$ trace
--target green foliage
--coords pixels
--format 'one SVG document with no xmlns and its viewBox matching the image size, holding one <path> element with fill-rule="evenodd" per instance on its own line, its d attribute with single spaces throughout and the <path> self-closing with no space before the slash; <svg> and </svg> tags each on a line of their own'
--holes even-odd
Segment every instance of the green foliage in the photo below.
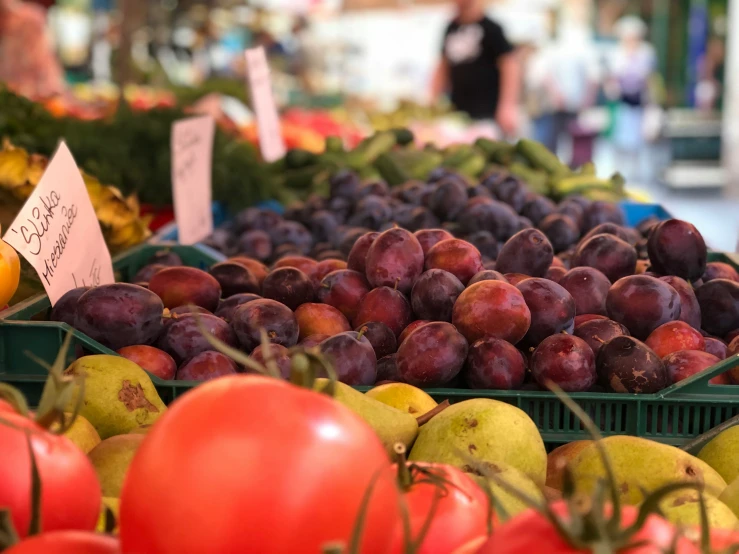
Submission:
<svg viewBox="0 0 739 554">
<path fill-rule="evenodd" d="M 54 118 L 41 106 L 0 88 L 0 137 L 7 137 L 14 144 L 35 153 L 51 155 L 62 138 L 67 142 L 79 166 L 99 179 L 102 183 L 117 186 L 124 194 L 137 193 L 141 202 L 159 206 L 172 204 L 170 172 L 170 131 L 173 122 L 187 116 L 179 109 L 156 109 L 145 112 L 132 111 L 128 105 L 122 104 L 112 119 L 97 121 L 83 121 L 72 118 Z M 213 199 L 224 202 L 229 208 L 238 209 L 276 195 L 267 166 L 260 161 L 256 149 L 248 143 L 234 139 L 218 129 L 214 140 L 213 163 Z"/>
</svg>

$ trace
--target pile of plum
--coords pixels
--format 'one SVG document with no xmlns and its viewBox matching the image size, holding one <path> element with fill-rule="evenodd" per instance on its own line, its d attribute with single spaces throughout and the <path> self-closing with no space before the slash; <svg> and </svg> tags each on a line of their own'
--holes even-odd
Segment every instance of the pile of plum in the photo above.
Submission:
<svg viewBox="0 0 739 554">
<path fill-rule="evenodd" d="M 331 198 L 312 197 L 281 215 L 250 207 L 208 240 L 232 257 L 206 271 L 186 267 L 170 252 L 158 256 L 138 272 L 134 283 L 73 290 L 54 308 L 52 319 L 65 321 L 164 379 L 201 380 L 244 370 L 227 357 L 215 351 L 198 330 L 198 319 L 213 335 L 264 362 L 261 340 L 263 330 L 271 343 L 270 356 L 285 377 L 289 373 L 288 347 L 315 347 L 332 360 L 340 380 L 350 385 L 369 385 L 384 381 L 403 381 L 419 387 L 466 387 L 478 389 L 542 389 L 550 380 L 566 391 L 655 392 L 705 369 L 739 351 L 739 273 L 728 264 L 707 261 L 707 248 L 698 230 L 688 222 L 647 220 L 635 228 L 627 228 L 619 205 L 570 197 L 558 203 L 529 191 L 523 182 L 503 172 L 494 172 L 472 187 L 452 171 L 438 170 L 428 182 L 410 182 L 391 190 L 382 182 L 362 183 L 354 173 L 342 172 L 331 179 Z M 724 385 L 739 384 L 739 368 L 716 377 L 712 382 Z"/>
</svg>

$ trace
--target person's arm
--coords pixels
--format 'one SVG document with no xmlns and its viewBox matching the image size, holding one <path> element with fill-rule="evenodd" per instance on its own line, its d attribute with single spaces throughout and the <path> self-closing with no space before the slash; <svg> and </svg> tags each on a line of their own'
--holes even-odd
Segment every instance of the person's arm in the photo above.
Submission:
<svg viewBox="0 0 739 554">
<path fill-rule="evenodd" d="M 445 58 L 442 57 L 437 64 L 432 76 L 430 94 L 430 103 L 434 104 L 438 103 L 442 95 L 448 91 L 449 85 L 449 68 L 448 63 Z"/>
<path fill-rule="evenodd" d="M 514 51 L 500 57 L 498 62 L 500 74 L 500 88 L 499 101 L 497 109 L 496 118 L 497 122 L 505 134 L 511 134 L 515 133 L 518 127 L 518 104 L 521 92 L 521 68 L 517 53 Z"/>
</svg>

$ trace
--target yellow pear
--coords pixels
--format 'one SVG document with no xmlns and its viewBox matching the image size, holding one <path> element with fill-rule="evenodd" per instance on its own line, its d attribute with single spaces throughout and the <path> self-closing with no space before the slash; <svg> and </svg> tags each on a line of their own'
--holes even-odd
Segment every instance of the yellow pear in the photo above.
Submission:
<svg viewBox="0 0 739 554">
<path fill-rule="evenodd" d="M 145 439 L 145 435 L 138 434 L 114 435 L 103 441 L 88 454 L 89 458 L 95 469 L 100 482 L 102 495 L 106 497 L 119 498 L 126 472 L 141 442 Z"/>
<path fill-rule="evenodd" d="M 148 433 L 152 426 L 151 424 L 146 424 L 141 426 L 140 426 L 129 431 L 129 434 L 140 434 L 144 435 Z"/>
<path fill-rule="evenodd" d="M 730 508 L 737 517 L 739 517 L 739 476 L 727 486 L 719 497 L 720 500 Z"/>
<path fill-rule="evenodd" d="M 699 495 L 698 491 L 686 489 L 682 491 L 678 491 L 669 495 L 660 502 L 660 508 L 667 520 L 678 526 L 689 526 L 693 527 L 701 525 Z M 704 499 L 710 529 L 724 529 L 735 530 L 739 529 L 739 520 L 729 507 L 718 499 L 706 493 Z"/>
<path fill-rule="evenodd" d="M 103 440 L 115 435 L 124 434 L 142 425 L 153 423 L 166 409 L 149 376 L 140 366 L 123 357 L 110 355 L 92 355 L 80 358 L 68 367 L 65 375 L 85 375 L 84 398 L 80 412 L 95 428 Z M 69 402 L 72 407 L 76 401 L 76 396 Z"/>
<path fill-rule="evenodd" d="M 600 441 L 610 460 L 623 503 L 638 505 L 645 499 L 642 491 L 651 492 L 665 485 L 676 482 L 696 482 L 703 483 L 708 494 L 718 496 L 727 485 L 722 477 L 705 462 L 675 447 L 636 437 L 618 435 L 605 438 Z M 598 481 L 606 476 L 596 444 L 592 443 L 584 448 L 570 463 L 577 490 L 592 494 Z"/>
<path fill-rule="evenodd" d="M 365 395 L 388 405 L 417 417 L 435 408 L 437 404 L 432 397 L 422 390 L 409 384 L 403 383 L 387 383 L 368 390 Z"/>
<path fill-rule="evenodd" d="M 118 498 L 108 497 L 103 496 L 102 499 L 101 511 L 95 531 L 100 533 L 104 533 L 108 532 L 112 534 L 118 534 L 119 506 L 120 502 Z"/>
<path fill-rule="evenodd" d="M 561 492 L 563 475 L 565 467 L 587 446 L 593 442 L 590 440 L 574 441 L 556 448 L 549 453 L 547 463 L 547 474 L 546 485 Z"/>
<path fill-rule="evenodd" d="M 395 457 L 394 445 L 400 441 L 408 450 L 418 434 L 418 424 L 415 417 L 372 398 L 341 382 L 336 382 L 334 398 L 366 421 L 376 432 L 391 458 Z M 316 389 L 321 389 L 328 384 L 328 379 L 316 379 Z"/>
<path fill-rule="evenodd" d="M 719 473 L 727 483 L 733 482 L 739 475 L 739 425 L 724 430 L 704 446 L 698 454 L 698 457 L 709 465 Z"/>
<path fill-rule="evenodd" d="M 92 424 L 82 415 L 78 415 L 75 419 L 71 427 L 63 434 L 68 438 L 84 452 L 87 454 L 101 442 L 100 436 Z M 54 431 L 59 428 L 58 423 L 51 426 L 50 430 Z"/>
<path fill-rule="evenodd" d="M 541 503 L 546 499 L 541 489 L 525 474 L 513 467 L 500 463 L 486 465 L 486 471 L 495 475 L 495 478 L 488 475 L 482 476 L 472 474 L 473 479 L 483 488 L 488 487 L 499 507 L 494 505 L 495 510 L 502 521 L 514 516 L 531 507 L 506 489 L 498 480 L 499 479 L 535 500 Z"/>
<path fill-rule="evenodd" d="M 518 408 L 507 403 L 491 399 L 479 398 L 452 404 L 421 427 L 415 444 L 409 455 L 409 460 L 451 464 L 469 472 L 476 472 L 475 463 L 485 466 L 505 464 L 521 471 L 528 476 L 538 485 L 544 486 L 546 478 L 547 456 L 543 441 L 535 424 L 527 414 Z"/>
</svg>

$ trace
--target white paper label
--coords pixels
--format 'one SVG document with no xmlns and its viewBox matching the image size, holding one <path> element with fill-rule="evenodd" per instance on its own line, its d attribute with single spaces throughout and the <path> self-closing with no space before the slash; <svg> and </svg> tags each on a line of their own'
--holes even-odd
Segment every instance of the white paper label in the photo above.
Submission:
<svg viewBox="0 0 739 554">
<path fill-rule="evenodd" d="M 245 50 L 247 73 L 247 79 L 250 91 L 252 107 L 256 115 L 258 136 L 263 159 L 269 163 L 284 157 L 286 149 L 282 136 L 279 118 L 272 90 L 269 67 L 263 47 Z"/>
<path fill-rule="evenodd" d="M 53 306 L 69 290 L 83 286 L 96 286 L 115 282 L 111 259 L 97 218 L 81 174 L 68 147 L 63 141 L 51 159 L 41 179 L 7 231 L 3 239 L 19 252 L 36 270 Z"/>
<path fill-rule="evenodd" d="M 211 179 L 212 175 L 212 156 L 215 122 L 209 115 L 181 120 L 174 123 L 171 136 L 173 201 L 175 216 L 178 228 L 178 242 L 187 245 L 193 244 L 207 237 L 213 232 Z"/>
</svg>

